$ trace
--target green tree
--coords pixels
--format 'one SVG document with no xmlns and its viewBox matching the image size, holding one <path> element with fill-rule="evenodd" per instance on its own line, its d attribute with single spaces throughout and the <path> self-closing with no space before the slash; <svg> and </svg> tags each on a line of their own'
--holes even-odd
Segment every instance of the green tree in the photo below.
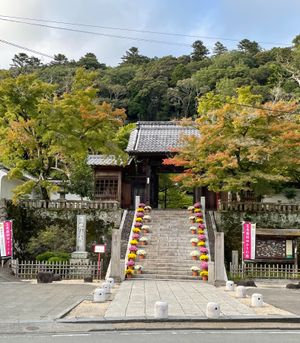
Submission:
<svg viewBox="0 0 300 343">
<path fill-rule="evenodd" d="M 69 182 L 66 188 L 71 193 L 79 195 L 82 198 L 86 197 L 93 200 L 94 194 L 94 175 L 93 170 L 88 164 L 87 166 L 86 160 L 82 160 L 74 165 L 73 164 L 71 169 L 69 178 Z"/>
<path fill-rule="evenodd" d="M 94 53 L 86 53 L 85 56 L 81 57 L 77 63 L 78 66 L 81 67 L 86 68 L 84 69 L 91 70 L 102 69 L 106 67 L 105 64 L 100 63 Z"/>
<path fill-rule="evenodd" d="M 223 54 L 227 52 L 228 52 L 228 50 L 221 42 L 217 41 L 215 44 L 214 48 L 213 49 L 213 54 L 214 56 L 218 56 Z"/>
<path fill-rule="evenodd" d="M 114 109 L 107 103 L 97 104 L 97 89 L 92 86 L 97 75 L 93 72 L 87 72 L 82 69 L 78 69 L 73 79 L 71 91 L 60 96 L 55 95 L 56 86 L 41 82 L 35 74 L 21 75 L 16 78 L 7 78 L 0 81 L 0 121 L 1 127 L 0 134 L 1 140 L 0 145 L 1 149 L 0 161 L 11 169 L 9 175 L 12 177 L 21 178 L 24 172 L 29 173 L 33 178 L 15 189 L 16 198 L 20 197 L 29 193 L 33 190 L 40 191 L 42 198 L 47 199 L 50 191 L 57 191 L 57 187 L 50 180 L 54 178 L 62 180 L 69 179 L 72 166 L 76 165 L 77 161 L 85 158 L 88 152 L 95 153 L 113 153 L 120 150 L 111 143 L 115 133 L 122 124 L 125 117 L 124 110 Z"/>
<path fill-rule="evenodd" d="M 254 55 L 260 52 L 261 50 L 261 48 L 257 42 L 248 40 L 249 39 L 244 39 L 240 41 L 238 45 L 238 49 L 243 52 L 246 53 L 251 54 L 249 55 Z"/>
<path fill-rule="evenodd" d="M 125 55 L 121 57 L 122 61 L 123 64 L 127 64 L 138 65 L 149 62 L 150 60 L 148 57 L 144 56 L 139 53 L 139 49 L 136 47 L 132 47 L 127 51 L 126 51 Z"/>
<path fill-rule="evenodd" d="M 193 51 L 191 54 L 191 59 L 194 61 L 200 61 L 204 59 L 209 53 L 209 51 L 205 46 L 201 40 L 196 40 L 192 45 Z"/>
</svg>

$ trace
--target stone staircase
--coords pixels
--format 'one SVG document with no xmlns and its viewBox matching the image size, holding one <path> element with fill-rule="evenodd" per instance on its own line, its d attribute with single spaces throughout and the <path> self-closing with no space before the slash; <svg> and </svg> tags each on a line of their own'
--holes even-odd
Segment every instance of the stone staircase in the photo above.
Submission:
<svg viewBox="0 0 300 343">
<path fill-rule="evenodd" d="M 193 261 L 190 255 L 190 251 L 199 249 L 196 247 L 192 247 L 190 241 L 193 236 L 189 230 L 190 224 L 188 219 L 189 217 L 187 210 L 152 210 L 151 215 L 150 232 L 143 236 L 147 236 L 149 240 L 147 246 L 139 246 L 139 249 L 143 249 L 147 252 L 146 259 L 137 259 L 136 264 L 143 265 L 143 272 L 134 276 L 134 278 L 151 279 L 182 279 L 193 280 L 200 279 L 200 277 L 193 277 L 190 268 L 193 266 L 200 266 L 200 260 Z"/>
</svg>

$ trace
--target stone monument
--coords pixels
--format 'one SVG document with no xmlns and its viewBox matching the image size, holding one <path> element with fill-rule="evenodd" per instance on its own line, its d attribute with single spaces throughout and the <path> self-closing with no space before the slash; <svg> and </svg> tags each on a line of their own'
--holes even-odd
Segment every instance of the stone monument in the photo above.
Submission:
<svg viewBox="0 0 300 343">
<path fill-rule="evenodd" d="M 88 257 L 88 253 L 86 250 L 86 215 L 77 215 L 77 224 L 76 245 L 76 251 L 71 254 L 71 258 L 70 262 L 73 263 L 88 263 L 89 261 L 87 257 Z"/>
</svg>

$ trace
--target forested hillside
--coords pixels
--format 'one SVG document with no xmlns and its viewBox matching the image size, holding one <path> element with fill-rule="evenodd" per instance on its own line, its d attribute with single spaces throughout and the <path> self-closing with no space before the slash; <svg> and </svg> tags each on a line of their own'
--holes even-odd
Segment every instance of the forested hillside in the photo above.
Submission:
<svg viewBox="0 0 300 343">
<path fill-rule="evenodd" d="M 58 53 L 53 61 L 47 64 L 42 64 L 38 58 L 21 53 L 13 58 L 10 70 L 1 72 L 1 78 L 6 78 L 9 73 L 13 76 L 35 72 L 42 81 L 53 84 L 58 84 L 58 94 L 69 91 L 76 68 L 80 67 L 98 71 L 96 83 L 99 101 L 105 101 L 111 103 L 114 108 L 125 108 L 127 116 L 127 121 L 132 122 L 139 120 L 166 120 L 196 115 L 197 110 L 197 98 L 202 96 L 211 91 L 223 96 L 235 96 L 237 88 L 244 86 L 251 86 L 252 93 L 262 95 L 263 102 L 285 100 L 294 100 L 299 99 L 300 91 L 300 35 L 291 42 L 291 47 L 283 48 L 274 47 L 268 50 L 262 49 L 258 43 L 245 39 L 239 42 L 236 49 L 230 51 L 220 42 L 216 43 L 213 51 L 209 51 L 200 40 L 193 43 L 190 54 L 178 57 L 168 56 L 160 58 L 151 58 L 140 54 L 138 48 L 134 47 L 125 52 L 121 63 L 115 67 L 108 66 L 100 62 L 93 53 L 88 53 L 77 61 L 70 60 L 65 56 Z"/>
</svg>

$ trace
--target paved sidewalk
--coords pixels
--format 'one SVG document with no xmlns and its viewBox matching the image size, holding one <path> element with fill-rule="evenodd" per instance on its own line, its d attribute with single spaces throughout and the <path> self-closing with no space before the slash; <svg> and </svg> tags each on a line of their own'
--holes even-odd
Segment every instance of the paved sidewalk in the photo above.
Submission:
<svg viewBox="0 0 300 343">
<path fill-rule="evenodd" d="M 184 317 L 205 317 L 206 306 L 208 302 L 216 302 L 220 304 L 221 310 L 221 315 L 226 317 L 247 316 L 253 317 L 257 314 L 253 309 L 234 298 L 222 289 L 213 286 L 199 281 L 174 281 L 136 280 L 134 281 L 126 281 L 122 283 L 118 291 L 106 312 L 105 318 L 126 317 L 124 318 L 135 317 L 145 318 L 154 316 L 154 305 L 156 301 L 161 300 L 167 301 L 169 305 L 169 316 Z"/>
<path fill-rule="evenodd" d="M 31 320 L 52 320 L 56 318 L 77 302 L 88 296 L 95 289 L 95 285 L 89 284 L 33 284 L 26 282 L 0 282 L 0 322 L 30 321 Z"/>
</svg>

